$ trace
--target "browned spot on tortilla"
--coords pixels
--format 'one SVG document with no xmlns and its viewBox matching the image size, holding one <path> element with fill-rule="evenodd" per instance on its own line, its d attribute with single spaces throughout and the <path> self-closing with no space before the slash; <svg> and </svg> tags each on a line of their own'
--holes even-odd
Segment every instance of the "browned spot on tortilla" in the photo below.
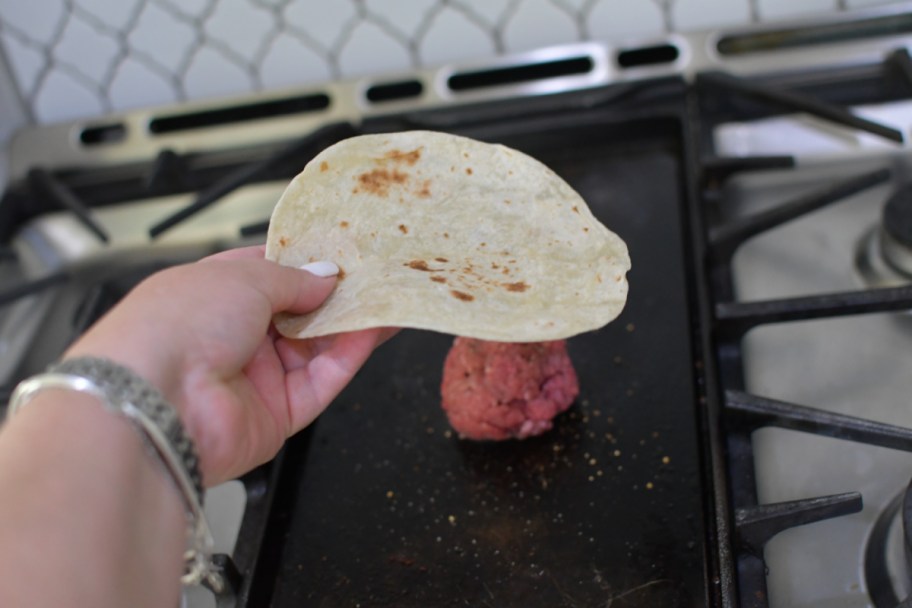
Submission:
<svg viewBox="0 0 912 608">
<path fill-rule="evenodd" d="M 449 238 L 449 236 L 448 232 L 444 232 L 443 234 L 444 238 Z"/>
<path fill-rule="evenodd" d="M 432 275 L 431 277 L 430 275 L 430 280 L 440 283 L 446 283 L 447 281 L 445 277 L 437 275 Z"/>
<path fill-rule="evenodd" d="M 486 247 L 486 242 L 483 242 L 479 244 L 479 247 Z"/>
<path fill-rule="evenodd" d="M 500 268 L 499 265 L 493 262 L 491 264 L 491 268 L 495 270 Z"/>
<path fill-rule="evenodd" d="M 438 257 L 434 259 L 439 262 L 444 263 L 448 262 L 448 258 Z"/>
<path fill-rule="evenodd" d="M 347 274 L 343 268 L 337 264 L 339 271 L 337 275 L 337 280 L 342 280 L 346 278 Z"/>
<path fill-rule="evenodd" d="M 596 275 L 596 279 L 598 283 L 602 283 L 602 278 L 600 274 L 598 272 Z"/>
<path fill-rule="evenodd" d="M 472 301 L 475 299 L 474 296 L 464 292 L 456 290 L 451 290 L 450 292 L 453 297 L 466 302 Z"/>
<path fill-rule="evenodd" d="M 323 172 L 327 171 L 329 169 L 329 165 L 326 161 L 322 161 L 320 165 L 320 171 Z"/>
<path fill-rule="evenodd" d="M 465 170 L 466 174 L 468 175 L 472 175 L 473 173 L 473 172 L 472 168 L 468 167 Z"/>
<path fill-rule="evenodd" d="M 524 292 L 530 287 L 525 283 L 521 281 L 520 282 L 510 283 L 504 283 L 503 285 L 508 291 L 513 292 Z"/>
<path fill-rule="evenodd" d="M 340 222 L 339 225 L 342 228 L 346 228 L 349 226 L 349 222 L 344 220 Z"/>
<path fill-rule="evenodd" d="M 503 202 L 508 205 L 510 205 L 512 200 L 506 199 L 505 198 Z"/>
<path fill-rule="evenodd" d="M 422 198 L 427 198 L 431 196 L 431 191 L 430 193 L 429 187 L 431 183 L 431 180 L 425 180 L 422 185 L 421 189 L 417 191 L 417 195 Z"/>
<path fill-rule="evenodd" d="M 588 233 L 589 229 L 588 227 L 583 227 L 583 232 L 584 232 Z"/>
<path fill-rule="evenodd" d="M 426 261 L 422 260 L 413 260 L 403 265 L 416 270 L 425 271 L 431 271 Z"/>
<path fill-rule="evenodd" d="M 465 152 L 463 154 L 464 158 L 469 158 L 469 154 Z"/>
<path fill-rule="evenodd" d="M 405 152 L 395 149 L 386 153 L 384 159 L 393 161 L 394 162 L 403 162 L 412 167 L 421 157 L 420 147 L 411 151 Z"/>
<path fill-rule="evenodd" d="M 388 195 L 391 186 L 395 184 L 399 185 L 403 184 L 407 181 L 409 176 L 405 173 L 395 170 L 379 169 L 375 169 L 369 172 L 365 172 L 357 177 L 360 187 L 353 192 L 357 193 L 362 189 L 371 194 L 384 197 Z"/>
<path fill-rule="evenodd" d="M 408 234 L 408 228 L 404 224 L 400 224 L 398 227 L 399 230 L 404 234 Z"/>
<path fill-rule="evenodd" d="M 573 206 L 572 209 L 573 212 L 577 214 L 579 214 L 579 210 L 577 206 Z"/>
<path fill-rule="evenodd" d="M 280 246 L 285 248 L 288 244 L 288 239 L 284 236 L 280 236 L 278 241 Z"/>
<path fill-rule="evenodd" d="M 504 267 L 503 271 L 501 273 L 505 275 L 510 274 L 510 270 L 508 267 Z"/>
</svg>

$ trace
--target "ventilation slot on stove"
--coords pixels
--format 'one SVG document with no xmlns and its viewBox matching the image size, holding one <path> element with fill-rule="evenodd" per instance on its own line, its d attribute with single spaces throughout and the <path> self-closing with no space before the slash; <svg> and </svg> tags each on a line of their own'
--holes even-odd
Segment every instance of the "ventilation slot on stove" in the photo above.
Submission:
<svg viewBox="0 0 912 608">
<path fill-rule="evenodd" d="M 784 49 L 861 40 L 885 36 L 903 36 L 912 33 L 912 14 L 905 13 L 893 15 L 793 28 L 773 29 L 762 32 L 730 35 L 720 38 L 717 44 L 717 51 L 723 55 L 744 55 L 777 49 Z"/>
<path fill-rule="evenodd" d="M 369 87 L 364 95 L 369 102 L 376 103 L 380 103 L 419 97 L 423 91 L 423 84 L 417 80 L 408 80 L 403 81 L 375 84 Z"/>
<path fill-rule="evenodd" d="M 88 126 L 82 129 L 79 135 L 79 139 L 82 144 L 88 146 L 92 146 L 118 143 L 124 140 L 126 136 L 126 126 L 122 123 L 113 123 L 109 124 Z"/>
<path fill-rule="evenodd" d="M 680 55 L 679 49 L 675 45 L 669 44 L 661 44 L 652 46 L 630 49 L 626 49 L 619 52 L 616 59 L 619 67 L 625 69 L 668 64 L 673 63 Z"/>
<path fill-rule="evenodd" d="M 573 57 L 550 61 L 545 61 L 491 69 L 457 73 L 450 76 L 447 81 L 448 87 L 455 92 L 460 92 L 492 87 L 532 82 L 573 75 L 587 74 L 593 70 L 595 63 L 591 57 L 587 55 Z"/>
<path fill-rule="evenodd" d="M 330 97 L 324 93 L 310 94 L 268 101 L 172 115 L 153 118 L 149 123 L 149 131 L 156 134 L 170 133 L 237 123 L 260 119 L 319 111 L 328 108 L 330 104 Z"/>
</svg>

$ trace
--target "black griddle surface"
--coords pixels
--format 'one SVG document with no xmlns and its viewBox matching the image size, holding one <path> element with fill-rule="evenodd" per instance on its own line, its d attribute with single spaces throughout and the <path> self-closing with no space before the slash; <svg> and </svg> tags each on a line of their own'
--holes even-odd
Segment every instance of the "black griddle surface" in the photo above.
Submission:
<svg viewBox="0 0 912 608">
<path fill-rule="evenodd" d="M 274 606 L 544 606 L 691 606 L 705 603 L 704 541 L 690 306 L 686 287 L 680 127 L 671 119 L 635 125 L 591 124 L 531 131 L 496 139 L 532 154 L 554 169 L 582 194 L 598 218 L 628 242 L 633 265 L 628 304 L 620 317 L 602 330 L 570 339 L 569 350 L 580 378 L 581 394 L 572 409 L 558 418 L 551 434 L 521 442 L 477 443 L 460 440 L 450 430 L 438 403 L 441 366 L 453 338 L 428 332 L 404 331 L 379 351 L 306 436 L 298 439 L 281 475 L 289 498 L 276 505 L 271 525 L 284 527 L 266 552 L 279 552 L 270 595 Z"/>
</svg>

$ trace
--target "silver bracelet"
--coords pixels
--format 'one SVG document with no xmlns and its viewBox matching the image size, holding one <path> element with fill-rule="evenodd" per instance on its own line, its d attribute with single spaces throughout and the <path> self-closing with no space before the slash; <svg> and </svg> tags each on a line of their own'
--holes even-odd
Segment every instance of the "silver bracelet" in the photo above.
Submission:
<svg viewBox="0 0 912 608">
<path fill-rule="evenodd" d="M 48 389 L 66 389 L 89 394 L 95 397 L 110 411 L 126 416 L 138 430 L 145 444 L 169 473 L 183 498 L 188 520 L 188 548 L 184 555 L 186 571 L 181 580 L 186 586 L 204 583 L 217 593 L 222 592 L 225 583 L 220 570 L 212 561 L 214 542 L 203 509 L 203 495 L 202 480 L 195 449 L 176 412 L 157 389 L 127 368 L 104 359 L 88 357 L 80 357 L 66 360 L 50 367 L 46 373 L 31 377 L 18 384 L 10 400 L 7 416 L 11 417 L 38 393 Z"/>
</svg>

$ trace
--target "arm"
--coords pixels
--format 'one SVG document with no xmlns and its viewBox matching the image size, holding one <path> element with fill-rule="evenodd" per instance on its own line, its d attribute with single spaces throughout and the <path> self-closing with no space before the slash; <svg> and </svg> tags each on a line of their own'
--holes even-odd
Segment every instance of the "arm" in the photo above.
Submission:
<svg viewBox="0 0 912 608">
<path fill-rule="evenodd" d="M 368 330 L 308 341 L 287 340 L 270 327 L 271 316 L 278 311 L 304 312 L 315 309 L 332 290 L 335 280 L 263 261 L 261 247 L 227 252 L 198 263 L 166 270 L 143 282 L 66 353 L 66 357 L 86 355 L 106 357 L 133 369 L 159 388 L 178 411 L 198 450 L 205 483 L 211 485 L 237 476 L 274 456 L 287 438 L 311 422 L 351 378 L 375 346 L 391 333 L 385 330 Z M 173 605 L 178 593 L 185 520 L 179 496 L 162 470 L 144 451 L 136 432 L 126 421 L 105 411 L 92 397 L 65 391 L 48 391 L 39 395 L 0 431 L 0 573 L 0 605 L 152 605 Z M 48 582 L 69 580 L 72 586 Z"/>
</svg>

